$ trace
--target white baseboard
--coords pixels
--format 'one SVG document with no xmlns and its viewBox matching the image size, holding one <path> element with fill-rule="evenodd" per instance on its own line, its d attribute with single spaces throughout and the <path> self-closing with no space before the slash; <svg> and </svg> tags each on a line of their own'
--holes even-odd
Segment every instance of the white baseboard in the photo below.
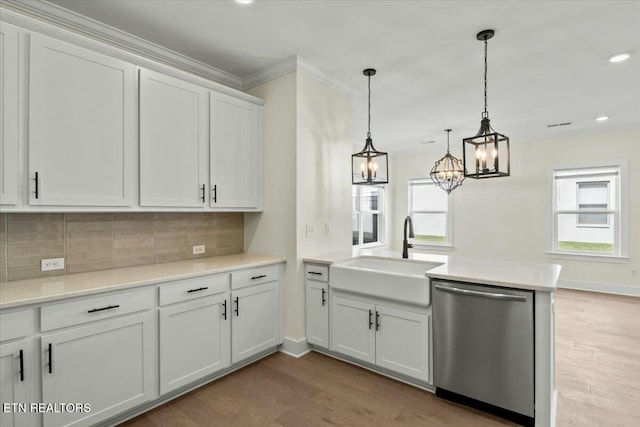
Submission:
<svg viewBox="0 0 640 427">
<path fill-rule="evenodd" d="M 640 286 L 631 285 L 615 284 L 569 280 L 558 280 L 558 288 L 579 290 L 612 294 L 630 296 L 640 297 Z"/>
<path fill-rule="evenodd" d="M 297 340 L 292 338 L 284 337 L 282 346 L 280 347 L 279 351 L 293 357 L 298 358 L 310 352 L 311 349 L 306 340 L 306 337 Z"/>
</svg>

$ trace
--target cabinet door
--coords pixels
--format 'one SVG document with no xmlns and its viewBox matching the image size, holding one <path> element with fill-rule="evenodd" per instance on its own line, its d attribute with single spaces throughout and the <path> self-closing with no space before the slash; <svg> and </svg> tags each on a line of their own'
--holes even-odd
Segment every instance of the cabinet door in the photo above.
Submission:
<svg viewBox="0 0 640 427">
<path fill-rule="evenodd" d="M 215 92 L 211 92 L 211 130 L 210 163 L 211 207 L 228 208 L 259 208 L 259 181 L 262 168 L 262 147 L 259 140 L 259 133 L 258 106 L 254 104 Z"/>
<path fill-rule="evenodd" d="M 331 350 L 371 363 L 375 363 L 375 352 L 374 305 L 340 297 L 331 296 Z"/>
<path fill-rule="evenodd" d="M 230 365 L 230 322 L 228 302 L 228 293 L 222 295 L 212 296 L 159 309 L 160 312 L 160 392 L 165 393 L 175 389 L 227 367 Z"/>
<path fill-rule="evenodd" d="M 133 65 L 90 50 L 45 36 L 32 34 L 30 39 L 29 98 L 29 161 L 30 205 L 83 206 L 128 206 L 132 204 L 135 175 L 134 162 L 136 153 L 135 116 L 135 71 Z"/>
<path fill-rule="evenodd" d="M 202 87 L 151 71 L 143 69 L 140 72 L 140 205 L 145 206 L 182 207 L 204 207 L 208 189 L 206 187 L 207 173 L 208 113 L 208 91 Z"/>
<path fill-rule="evenodd" d="M 69 402 L 90 404 L 90 412 L 76 412 L 46 413 L 44 417 L 44 426 L 87 426 L 115 415 L 156 397 L 156 346 L 154 320 L 154 312 L 148 311 L 137 315 L 98 322 L 91 325 L 43 335 L 41 341 L 42 345 L 43 371 L 42 376 L 43 402 Z"/>
<path fill-rule="evenodd" d="M 238 362 L 280 344 L 279 334 L 280 326 L 280 314 L 278 282 L 272 282 L 261 285 L 247 288 L 232 292 L 232 363 Z"/>
<path fill-rule="evenodd" d="M 376 327 L 377 331 L 376 344 L 376 364 L 390 370 L 425 381 L 429 380 L 429 315 L 421 314 L 379 306 L 376 309 Z"/>
<path fill-rule="evenodd" d="M 329 347 L 329 311 L 328 284 L 312 281 L 307 281 L 306 294 L 306 334 L 308 342 L 316 346 L 327 348 Z"/>
<path fill-rule="evenodd" d="M 0 205 L 13 205 L 18 203 L 18 80 L 18 45 L 19 39 L 17 27 L 3 22 L 0 28 L 0 160 Z"/>
<path fill-rule="evenodd" d="M 29 354 L 28 340 L 24 339 L 16 342 L 0 345 L 0 402 L 4 403 L 12 403 L 24 406 L 13 406 L 10 411 L 0 411 L 0 425 L 8 427 L 26 427 L 34 425 L 37 418 L 34 413 L 29 413 L 30 402 L 34 402 L 33 397 L 30 393 L 30 387 L 33 388 L 35 372 L 27 370 L 28 362 L 27 358 L 33 358 L 34 354 Z"/>
</svg>

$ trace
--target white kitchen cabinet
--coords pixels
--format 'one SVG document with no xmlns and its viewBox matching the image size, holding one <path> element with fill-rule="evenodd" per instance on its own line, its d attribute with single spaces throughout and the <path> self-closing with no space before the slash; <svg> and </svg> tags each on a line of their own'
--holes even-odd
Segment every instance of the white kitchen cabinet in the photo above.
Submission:
<svg viewBox="0 0 640 427">
<path fill-rule="evenodd" d="M 207 184 L 208 174 L 208 138 L 209 126 L 208 103 L 209 91 L 199 86 L 171 77 L 141 68 L 140 73 L 140 206 L 204 208 L 209 197 Z"/>
<path fill-rule="evenodd" d="M 18 203 L 18 95 L 19 72 L 18 63 L 19 41 L 19 31 L 17 27 L 3 22 L 0 28 L 0 126 L 0 205 L 14 205 Z"/>
<path fill-rule="evenodd" d="M 117 317 L 90 323 L 86 325 L 45 334 L 41 338 L 43 365 L 42 379 L 43 401 L 53 403 L 59 402 L 90 403 L 90 412 L 51 412 L 44 415 L 44 426 L 88 426 L 153 399 L 157 396 L 156 386 L 156 363 L 155 314 L 151 310 L 123 317 Z"/>
<path fill-rule="evenodd" d="M 329 270 L 326 265 L 305 264 L 306 288 L 306 332 L 307 342 L 313 346 L 329 349 L 329 287 L 328 278 Z"/>
<path fill-rule="evenodd" d="M 281 343 L 280 332 L 280 308 L 279 285 L 278 280 L 269 282 L 232 291 L 232 363 L 236 363 L 276 346 Z"/>
<path fill-rule="evenodd" d="M 388 307 L 384 305 L 336 296 L 331 296 L 331 350 L 335 351 L 398 373 L 424 381 L 429 381 L 429 315 L 425 313 L 418 313 L 408 310 Z"/>
<path fill-rule="evenodd" d="M 227 291 L 226 293 L 198 299 L 161 308 L 159 312 L 160 348 L 160 392 L 163 394 L 230 366 L 230 339 L 231 323 L 229 305 L 229 295 Z"/>
<path fill-rule="evenodd" d="M 261 209 L 262 161 L 262 152 L 260 108 L 255 104 L 223 94 L 211 91 L 210 172 L 211 198 L 211 208 L 238 209 L 242 210 Z"/>
<path fill-rule="evenodd" d="M 29 122 L 28 142 L 29 164 L 29 204 L 52 206 L 131 206 L 134 202 L 136 145 L 135 68 L 132 64 L 57 39 L 33 33 L 30 37 L 29 50 Z"/>
<path fill-rule="evenodd" d="M 30 412 L 30 403 L 35 401 L 34 394 L 37 384 L 36 380 L 37 374 L 34 369 L 29 369 L 34 365 L 33 360 L 37 356 L 31 339 L 24 339 L 0 345 L 0 400 L 3 404 L 10 403 L 21 405 L 25 405 L 26 412 L 18 406 L 13 406 L 8 412 L 0 411 L 0 425 L 8 427 L 29 427 L 39 424 L 38 415 Z"/>
</svg>

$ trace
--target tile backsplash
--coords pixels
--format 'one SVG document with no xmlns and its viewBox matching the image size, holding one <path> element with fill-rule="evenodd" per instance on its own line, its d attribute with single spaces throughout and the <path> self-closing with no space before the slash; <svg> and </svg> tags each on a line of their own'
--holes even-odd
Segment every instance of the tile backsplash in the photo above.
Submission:
<svg viewBox="0 0 640 427">
<path fill-rule="evenodd" d="M 0 213 L 0 282 L 13 281 L 31 278 L 159 263 L 243 252 L 244 229 L 242 213 Z M 65 270 L 40 272 L 40 259 L 65 257 Z M 206 245 L 206 254 L 192 255 L 192 245 Z"/>
</svg>

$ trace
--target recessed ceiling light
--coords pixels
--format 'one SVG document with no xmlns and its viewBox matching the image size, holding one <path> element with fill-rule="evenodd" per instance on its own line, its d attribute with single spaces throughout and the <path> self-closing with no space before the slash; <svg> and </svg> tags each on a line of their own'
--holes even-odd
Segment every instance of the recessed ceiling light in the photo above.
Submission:
<svg viewBox="0 0 640 427">
<path fill-rule="evenodd" d="M 252 0 L 235 0 L 236 3 L 246 5 L 246 4 L 250 4 L 254 1 Z"/>
<path fill-rule="evenodd" d="M 596 121 L 601 122 L 607 121 L 610 118 L 607 116 L 599 116 L 595 118 Z"/>
<path fill-rule="evenodd" d="M 628 53 L 622 53 L 613 55 L 609 58 L 609 62 L 613 63 L 617 63 L 625 61 L 630 58 L 631 55 Z"/>
</svg>

